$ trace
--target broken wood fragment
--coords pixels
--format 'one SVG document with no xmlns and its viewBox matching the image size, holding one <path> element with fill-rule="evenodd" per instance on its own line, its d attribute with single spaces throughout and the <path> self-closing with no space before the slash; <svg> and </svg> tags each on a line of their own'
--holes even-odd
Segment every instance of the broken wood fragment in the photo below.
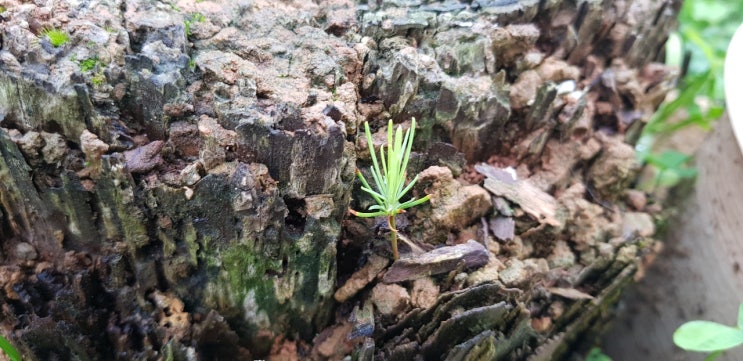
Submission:
<svg viewBox="0 0 743 361">
<path fill-rule="evenodd" d="M 560 228 L 564 228 L 564 220 L 559 219 L 557 210 L 558 204 L 554 197 L 542 191 L 527 180 L 509 180 L 503 176 L 504 171 L 482 163 L 475 166 L 476 170 L 487 177 L 484 183 L 484 187 L 495 195 L 504 197 L 509 200 L 520 205 L 525 212 L 531 215 L 541 223 Z"/>
<path fill-rule="evenodd" d="M 495 217 L 490 220 L 489 225 L 491 231 L 494 236 L 498 239 L 502 241 L 512 240 L 515 236 L 515 221 L 510 217 Z"/>
<path fill-rule="evenodd" d="M 364 266 L 353 274 L 334 294 L 334 298 L 339 302 L 344 302 L 355 295 L 359 291 L 368 285 L 389 263 L 389 259 L 376 255 L 372 255 Z"/>
<path fill-rule="evenodd" d="M 465 269 L 480 267 L 488 263 L 489 254 L 486 248 L 479 243 L 473 240 L 467 242 L 459 245 L 443 247 L 433 250 L 411 259 L 402 259 L 394 263 L 383 277 L 383 281 L 387 283 L 392 283 L 399 282 L 421 278 L 427 276 L 445 273 L 454 270 L 463 262 Z"/>
<path fill-rule="evenodd" d="M 580 291 L 576 289 L 570 288 L 566 288 L 552 287 L 547 289 L 551 294 L 559 296 L 567 299 L 574 300 L 579 300 L 586 299 L 591 300 L 595 298 L 589 294 Z"/>
</svg>

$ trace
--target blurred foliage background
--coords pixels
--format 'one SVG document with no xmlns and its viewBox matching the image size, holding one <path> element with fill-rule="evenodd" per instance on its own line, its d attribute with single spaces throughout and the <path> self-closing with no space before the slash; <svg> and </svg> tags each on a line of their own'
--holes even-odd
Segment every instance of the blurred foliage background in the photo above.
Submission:
<svg viewBox="0 0 743 361">
<path fill-rule="evenodd" d="M 657 149 L 655 145 L 658 138 L 690 126 L 698 126 L 705 130 L 709 130 L 714 122 L 724 114 L 723 69 L 727 46 L 737 28 L 743 21 L 743 0 L 685 0 L 679 15 L 679 29 L 671 34 L 666 45 L 666 64 L 678 68 L 681 74 L 677 89 L 651 118 L 644 129 L 636 148 L 639 160 L 655 169 L 653 181 L 645 185 L 646 190 L 652 190 L 659 186 L 669 187 L 674 185 L 684 178 L 695 177 L 696 171 L 688 165 L 691 155 L 668 149 Z"/>
</svg>

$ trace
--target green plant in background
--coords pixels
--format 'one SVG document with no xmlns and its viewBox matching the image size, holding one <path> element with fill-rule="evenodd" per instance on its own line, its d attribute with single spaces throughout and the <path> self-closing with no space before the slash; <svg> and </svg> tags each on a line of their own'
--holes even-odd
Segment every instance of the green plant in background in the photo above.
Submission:
<svg viewBox="0 0 743 361">
<path fill-rule="evenodd" d="M 690 157 L 673 152 L 653 153 L 653 146 L 658 136 L 669 134 L 689 126 L 696 125 L 704 129 L 710 129 L 714 121 L 721 117 L 724 111 L 723 68 L 727 47 L 737 27 L 743 20 L 743 1 L 688 0 L 683 3 L 679 16 L 679 30 L 671 34 L 666 45 L 666 63 L 682 70 L 684 75 L 680 82 L 677 95 L 664 103 L 648 122 L 636 146 L 637 154 L 640 160 L 657 168 L 656 184 L 672 186 L 681 179 L 695 176 L 696 172 L 685 166 Z M 683 112 L 684 117 L 678 118 L 677 112 Z"/>
<path fill-rule="evenodd" d="M 55 48 L 63 45 L 69 42 L 69 37 L 67 33 L 62 30 L 54 28 L 48 28 L 41 31 L 42 37 L 46 37 L 49 41 Z"/>
<path fill-rule="evenodd" d="M 180 8 L 176 5 L 174 1 L 167 1 L 166 3 L 170 8 L 172 10 L 176 12 L 180 12 Z"/>
<path fill-rule="evenodd" d="M 655 185 L 669 187 L 677 184 L 682 179 L 695 177 L 697 174 L 697 170 L 687 165 L 692 156 L 671 150 L 667 150 L 660 153 L 651 153 L 645 156 L 645 162 L 650 165 L 655 167 L 657 171 L 655 178 Z"/>
<path fill-rule="evenodd" d="M 680 326 L 673 334 L 673 340 L 676 345 L 681 348 L 688 351 L 707 352 L 712 353 L 704 361 L 714 360 L 725 351 L 743 344 L 743 303 L 739 307 L 737 326 L 732 327 L 714 322 L 698 320 L 688 322 Z"/>
<path fill-rule="evenodd" d="M 186 36 L 190 36 L 192 34 L 191 31 L 192 24 L 202 22 L 206 20 L 206 17 L 202 14 L 197 12 L 189 15 L 184 21 L 184 29 Z"/>
<path fill-rule="evenodd" d="M 95 86 L 100 86 L 106 82 L 106 78 L 102 68 L 106 66 L 97 56 L 93 56 L 93 57 L 82 60 L 79 62 L 80 70 L 84 72 L 94 72 L 90 77 L 91 83 Z"/>
<path fill-rule="evenodd" d="M 91 77 L 91 83 L 95 86 L 99 86 L 105 83 L 106 79 L 105 75 L 103 73 L 99 72 L 92 76 Z"/>
<path fill-rule="evenodd" d="M 593 347 L 586 356 L 585 361 L 613 361 L 610 357 L 603 353 L 601 349 L 597 347 Z"/>
<path fill-rule="evenodd" d="M 371 187 L 361 172 L 357 168 L 356 173 L 362 184 L 361 189 L 371 195 L 377 203 L 368 208 L 375 212 L 360 212 L 349 210 L 354 215 L 360 217 L 369 217 L 386 216 L 391 232 L 391 242 L 394 260 L 399 259 L 397 244 L 397 231 L 395 221 L 395 216 L 407 209 L 423 203 L 430 199 L 430 195 L 417 199 L 412 199 L 401 203 L 402 197 L 411 189 L 418 179 L 417 175 L 405 186 L 406 170 L 409 159 L 413 141 L 416 123 L 414 117 L 403 138 L 402 129 L 399 125 L 393 135 L 393 121 L 389 120 L 387 132 L 387 157 L 385 157 L 385 145 L 380 146 L 379 153 L 379 159 L 381 159 L 381 168 L 376 155 L 368 122 L 365 122 L 365 132 L 368 146 L 372 160 L 371 173 L 377 189 Z"/>
<path fill-rule="evenodd" d="M 20 355 L 20 354 L 10 342 L 5 338 L 1 335 L 0 336 L 0 350 L 2 350 L 8 357 L 11 361 L 21 361 L 22 359 Z"/>
<path fill-rule="evenodd" d="M 80 67 L 81 71 L 85 72 L 94 70 L 95 68 L 100 62 L 97 56 L 94 57 L 85 59 L 85 60 L 80 61 Z"/>
</svg>

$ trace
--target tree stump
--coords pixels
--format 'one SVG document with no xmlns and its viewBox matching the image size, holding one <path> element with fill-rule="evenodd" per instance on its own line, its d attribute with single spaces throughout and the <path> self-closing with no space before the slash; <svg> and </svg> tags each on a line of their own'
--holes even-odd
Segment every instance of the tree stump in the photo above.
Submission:
<svg viewBox="0 0 743 361">
<path fill-rule="evenodd" d="M 659 206 L 644 204 L 642 194 L 624 192 L 637 174 L 632 142 L 673 83 L 674 74 L 658 63 L 668 31 L 674 27 L 679 1 L 578 1 L 545 0 L 349 2 L 188 0 L 170 1 L 89 0 L 26 3 L 4 0 L 0 44 L 0 288 L 1 330 L 29 360 L 95 360 L 340 359 L 353 353 L 363 360 L 565 359 L 582 344 L 636 272 L 642 255 L 653 252 L 652 219 Z M 419 121 L 409 176 L 422 172 L 415 194 L 434 194 L 432 201 L 401 216 L 398 226 L 409 241 L 401 250 L 408 260 L 438 259 L 429 255 L 453 255 L 452 261 L 398 270 L 396 282 L 383 282 L 389 260 L 386 230 L 379 222 L 351 218 L 347 208 L 364 209 L 371 203 L 355 185 L 355 168 L 368 169 L 367 144 L 356 132 L 365 120 L 377 131 L 390 119 L 406 127 L 411 116 Z M 57 28 L 70 36 L 64 44 L 52 44 L 44 30 Z"/>
</svg>

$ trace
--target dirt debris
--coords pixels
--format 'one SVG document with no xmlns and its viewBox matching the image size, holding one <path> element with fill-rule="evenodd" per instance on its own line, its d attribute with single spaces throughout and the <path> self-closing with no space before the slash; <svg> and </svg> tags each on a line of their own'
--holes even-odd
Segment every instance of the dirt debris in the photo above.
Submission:
<svg viewBox="0 0 743 361">
<path fill-rule="evenodd" d="M 283 337 L 280 337 L 275 340 L 270 353 L 270 361 L 299 361 L 300 357 L 298 353 L 297 341 L 285 340 L 284 341 Z"/>
<path fill-rule="evenodd" d="M 529 180 L 541 190 L 546 191 L 556 188 L 555 193 L 569 184 L 573 175 L 572 171 L 578 162 L 591 160 L 596 156 L 601 149 L 601 144 L 594 138 L 590 138 L 584 142 L 581 140 L 575 141 L 561 142 L 554 140 L 548 141 L 542 154 L 541 162 L 541 167 Z"/>
<path fill-rule="evenodd" d="M 471 286 L 486 282 L 493 282 L 499 280 L 499 272 L 504 269 L 505 269 L 505 265 L 497 258 L 491 254 L 490 261 L 486 265 L 481 268 L 474 271 L 468 274 L 467 279 L 467 284 Z"/>
<path fill-rule="evenodd" d="M 536 318 L 532 318 L 531 323 L 532 328 L 536 331 L 540 333 L 544 333 L 548 331 L 549 331 L 552 326 L 552 319 L 549 317 L 540 317 Z"/>
<path fill-rule="evenodd" d="M 505 264 L 505 269 L 499 272 L 499 277 L 503 284 L 509 287 L 521 287 L 525 286 L 527 282 L 531 280 L 538 274 L 545 274 L 550 270 L 546 260 L 542 259 L 527 259 L 523 261 L 516 259 L 509 259 Z"/>
<path fill-rule="evenodd" d="M 425 193 L 431 195 L 430 206 L 422 207 L 417 211 L 421 220 L 420 230 L 422 239 L 431 244 L 444 243 L 449 232 L 461 230 L 467 225 L 472 223 L 489 212 L 492 206 L 490 194 L 478 185 L 463 185 L 454 179 L 451 170 L 445 167 L 437 166 L 432 166 L 420 173 L 417 188 L 423 189 Z"/>
<path fill-rule="evenodd" d="M 364 266 L 353 274 L 334 294 L 334 298 L 339 302 L 344 302 L 353 297 L 377 277 L 389 264 L 389 259 L 376 255 L 372 255 Z"/>
<path fill-rule="evenodd" d="M 21 242 L 16 245 L 15 250 L 17 258 L 21 260 L 31 261 L 37 259 L 38 254 L 35 248 L 30 244 L 26 242 Z"/>
<path fill-rule="evenodd" d="M 550 269 L 559 268 L 567 269 L 571 267 L 575 264 L 576 259 L 576 255 L 571 249 L 566 241 L 562 240 L 558 240 L 555 244 L 550 255 L 547 258 Z"/>
<path fill-rule="evenodd" d="M 16 291 L 14 291 L 13 286 L 18 283 L 23 279 L 23 274 L 20 268 L 16 266 L 2 266 L 0 269 L 0 286 L 2 286 L 4 291 L 7 298 L 11 300 L 20 300 L 20 297 Z"/>
<path fill-rule="evenodd" d="M 618 235 L 619 225 L 605 216 L 606 209 L 581 197 L 575 197 L 579 194 L 585 194 L 586 190 L 585 186 L 581 183 L 576 183 L 566 189 L 559 199 L 560 203 L 564 206 L 567 211 L 568 217 L 567 228 L 570 239 L 576 246 L 576 250 L 581 251 L 598 243 L 603 242 L 613 236 Z"/>
<path fill-rule="evenodd" d="M 536 97 L 538 88 L 543 82 L 539 74 L 536 70 L 527 70 L 519 75 L 516 81 L 512 86 L 510 94 L 510 103 L 514 109 L 522 109 L 532 104 Z"/>
<path fill-rule="evenodd" d="M 646 213 L 636 212 L 628 212 L 623 215 L 622 235 L 631 236 L 635 235 L 643 237 L 650 237 L 655 234 L 656 229 L 655 226 L 655 222 L 652 216 Z"/>
<path fill-rule="evenodd" d="M 636 210 L 639 211 L 643 211 L 648 203 L 647 197 L 644 191 L 632 189 L 625 190 L 625 198 L 629 205 Z"/>
<path fill-rule="evenodd" d="M 166 330 L 166 338 L 181 341 L 190 337 L 191 327 L 191 315 L 184 311 L 185 307 L 184 303 L 178 298 L 172 294 L 156 291 L 150 296 L 160 312 L 159 317 L 159 325 Z"/>
<path fill-rule="evenodd" d="M 198 124 L 198 132 L 204 137 L 213 138 L 220 147 L 232 147 L 236 146 L 237 140 L 237 133 L 234 131 L 225 129 L 214 119 L 203 114 L 199 119 Z"/>
<path fill-rule="evenodd" d="M 203 140 L 199 136 L 199 130 L 197 125 L 184 121 L 176 121 L 171 124 L 169 130 L 169 137 L 168 142 L 175 150 L 177 154 L 187 159 L 197 157 Z"/>
<path fill-rule="evenodd" d="M 349 354 L 353 351 L 356 341 L 348 340 L 348 336 L 352 328 L 351 324 L 346 321 L 323 330 L 313 341 L 314 347 L 311 354 L 316 355 L 316 359 L 331 360 L 341 360 L 344 356 Z"/>
<path fill-rule="evenodd" d="M 204 167 L 201 161 L 197 161 L 190 164 L 183 168 L 180 172 L 180 178 L 182 182 L 185 186 L 192 186 L 196 184 L 200 180 L 205 172 Z"/>
<path fill-rule="evenodd" d="M 589 171 L 588 176 L 599 197 L 606 200 L 613 201 L 619 197 L 636 175 L 639 169 L 639 165 L 635 155 L 634 149 L 629 145 L 625 143 L 622 137 L 601 135 L 599 139 L 602 143 L 602 149 L 601 153 L 592 166 Z"/>
<path fill-rule="evenodd" d="M 124 153 L 128 170 L 133 173 L 146 173 L 163 164 L 163 159 L 161 155 L 161 151 L 165 143 L 161 141 L 154 141 L 147 144 L 125 152 Z"/>
<path fill-rule="evenodd" d="M 537 72 L 540 78 L 544 81 L 552 81 L 557 83 L 561 81 L 568 80 L 578 81 L 581 72 L 580 69 L 567 63 L 563 60 L 553 57 L 548 57 L 542 61 L 541 65 L 537 68 Z"/>
<path fill-rule="evenodd" d="M 410 306 L 410 296 L 407 290 L 400 285 L 379 283 L 372 289 L 370 298 L 381 315 L 386 316 L 392 316 L 404 314 L 404 313 Z"/>
<path fill-rule="evenodd" d="M 44 141 L 44 145 L 41 149 L 41 153 L 43 157 L 44 162 L 48 164 L 58 164 L 64 157 L 68 151 L 64 137 L 57 133 L 40 132 L 40 134 Z"/>
<path fill-rule="evenodd" d="M 413 281 L 413 286 L 411 292 L 411 304 L 415 307 L 427 309 L 434 305 L 440 293 L 439 288 L 431 277 L 423 277 Z"/>
</svg>

